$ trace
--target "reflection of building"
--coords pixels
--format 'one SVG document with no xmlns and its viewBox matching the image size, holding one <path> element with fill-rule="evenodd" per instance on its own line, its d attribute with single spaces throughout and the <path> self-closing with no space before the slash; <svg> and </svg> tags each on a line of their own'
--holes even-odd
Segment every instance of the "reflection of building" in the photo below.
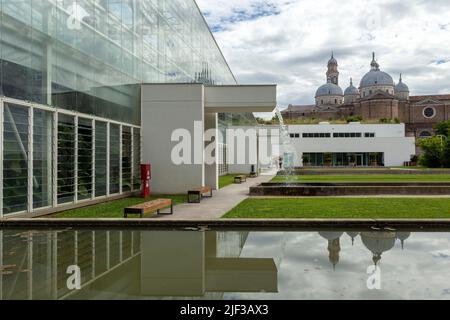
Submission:
<svg viewBox="0 0 450 320">
<path fill-rule="evenodd" d="M 359 88 L 354 87 L 352 79 L 349 86 L 344 92 L 339 85 L 339 78 L 338 63 L 333 54 L 327 65 L 327 83 L 318 88 L 315 97 L 316 105 L 290 105 L 282 114 L 285 119 L 318 119 L 322 121 L 339 120 L 351 116 L 359 116 L 366 120 L 397 119 L 401 122 L 406 124 L 406 135 L 414 137 L 424 137 L 432 134 L 434 125 L 438 122 L 450 119 L 450 95 L 410 96 L 410 91 L 400 74 L 397 85 L 389 74 L 382 70 L 373 53 L 370 69 L 361 79 Z"/>
<path fill-rule="evenodd" d="M 352 240 L 352 246 L 356 237 L 360 235 L 362 242 L 366 248 L 372 252 L 373 256 L 372 261 L 377 265 L 381 259 L 383 253 L 387 252 L 393 248 L 397 239 L 401 241 L 401 245 L 403 250 L 405 240 L 409 238 L 411 234 L 410 232 L 399 232 L 376 231 L 372 232 L 347 232 L 347 234 Z M 339 262 L 339 254 L 341 250 L 340 243 L 340 239 L 344 233 L 341 232 L 319 232 L 320 236 L 328 240 L 328 247 L 330 263 L 335 267 Z"/>
<path fill-rule="evenodd" d="M 17 299 L 139 299 L 165 297 L 186 297 L 219 298 L 226 292 L 277 292 L 278 271 L 273 259 L 239 258 L 249 233 L 243 232 L 212 232 L 128 231 L 67 231 L 34 232 L 0 231 L 0 300 Z M 81 269 L 81 291 L 70 291 L 66 285 L 68 275 L 66 271 L 69 265 L 78 265 Z"/>
<path fill-rule="evenodd" d="M 339 254 L 341 250 L 340 243 L 340 238 L 343 234 L 343 232 L 319 232 L 320 235 L 328 241 L 328 247 L 327 247 L 329 254 L 329 260 L 332 265 L 334 270 L 336 266 L 339 262 Z"/>
</svg>

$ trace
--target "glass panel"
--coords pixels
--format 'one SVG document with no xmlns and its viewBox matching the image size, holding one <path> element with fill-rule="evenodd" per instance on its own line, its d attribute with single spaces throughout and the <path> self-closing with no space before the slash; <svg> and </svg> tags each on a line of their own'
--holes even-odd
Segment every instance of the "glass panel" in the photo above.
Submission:
<svg viewBox="0 0 450 320">
<path fill-rule="evenodd" d="M 3 194 L 3 213 L 6 215 L 12 213 L 19 212 L 27 210 L 28 198 L 28 168 L 27 164 L 28 156 L 28 132 L 29 128 L 28 121 L 28 108 L 7 103 L 4 103 L 4 139 L 3 183 L 4 187 Z"/>
<path fill-rule="evenodd" d="M 88 199 L 92 197 L 92 169 L 93 135 L 92 120 L 84 119 L 80 118 L 78 121 L 78 200 Z"/>
<path fill-rule="evenodd" d="M 74 118 L 71 116 L 60 114 L 58 116 L 58 188 L 57 192 L 58 200 L 58 204 L 66 203 L 74 201 L 75 183 L 75 127 Z"/>
<path fill-rule="evenodd" d="M 96 197 L 103 196 L 107 195 L 107 123 L 103 122 L 96 121 L 95 126 L 95 189 L 95 193 Z"/>
<path fill-rule="evenodd" d="M 115 124 L 111 124 L 110 127 L 110 194 L 120 193 L 120 160 L 121 162 L 120 155 L 120 126 Z"/>
<path fill-rule="evenodd" d="M 140 167 L 141 161 L 141 140 L 140 129 L 136 128 L 133 128 L 133 157 L 134 155 L 133 162 L 134 160 L 133 169 L 133 182 L 134 184 L 133 189 L 138 191 L 141 187 Z"/>
<path fill-rule="evenodd" d="M 122 131 L 122 191 L 127 192 L 131 191 L 131 181 L 132 173 L 131 162 L 132 158 L 131 155 L 132 151 L 131 132 L 131 128 L 129 127 L 123 126 Z"/>
<path fill-rule="evenodd" d="M 52 205 L 53 187 L 52 157 L 53 155 L 53 113 L 51 112 L 41 110 L 34 108 L 33 143 L 33 208 L 40 208 Z"/>
<path fill-rule="evenodd" d="M 200 82 L 208 84 L 236 84 L 235 80 L 211 33 L 194 1 L 180 0 L 157 1 L 153 0 L 128 1 L 116 0 L 75 0 L 39 1 L 25 0 L 2 0 L 0 40 L 1 54 L 0 65 L 4 76 L 0 78 L 0 90 L 7 96 L 47 104 L 136 124 L 140 123 L 140 83 L 182 82 Z"/>
</svg>

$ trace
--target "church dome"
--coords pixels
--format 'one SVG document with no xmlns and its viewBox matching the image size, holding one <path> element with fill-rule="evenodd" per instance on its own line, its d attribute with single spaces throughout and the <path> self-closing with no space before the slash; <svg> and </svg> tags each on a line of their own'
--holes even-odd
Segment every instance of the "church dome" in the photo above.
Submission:
<svg viewBox="0 0 450 320">
<path fill-rule="evenodd" d="M 350 81 L 350 86 L 345 90 L 344 94 L 345 96 L 350 95 L 358 95 L 360 94 L 358 89 L 355 87 L 354 87 L 352 79 Z"/>
<path fill-rule="evenodd" d="M 316 97 L 327 96 L 341 96 L 343 95 L 343 91 L 342 90 L 339 86 L 329 82 L 329 83 L 326 84 L 321 86 L 316 92 Z"/>
<path fill-rule="evenodd" d="M 329 61 L 328 62 L 328 66 L 333 65 L 338 65 L 338 63 L 336 59 L 334 57 L 334 53 L 332 53 L 332 55 Z"/>
<path fill-rule="evenodd" d="M 382 71 L 378 70 L 372 70 L 366 74 L 362 79 L 360 85 L 361 88 L 371 87 L 372 86 L 394 86 L 394 82 L 392 77 L 388 74 Z"/>
<path fill-rule="evenodd" d="M 394 82 L 392 77 L 387 73 L 380 70 L 380 67 L 378 63 L 375 59 L 375 53 L 373 53 L 373 59 L 371 63 L 371 69 L 362 79 L 360 83 L 360 88 L 365 88 L 375 86 L 390 86 L 394 87 Z"/>
<path fill-rule="evenodd" d="M 398 84 L 395 87 L 395 93 L 409 93 L 409 87 L 404 83 L 403 83 L 402 79 L 402 75 L 400 75 L 400 79 Z"/>
</svg>

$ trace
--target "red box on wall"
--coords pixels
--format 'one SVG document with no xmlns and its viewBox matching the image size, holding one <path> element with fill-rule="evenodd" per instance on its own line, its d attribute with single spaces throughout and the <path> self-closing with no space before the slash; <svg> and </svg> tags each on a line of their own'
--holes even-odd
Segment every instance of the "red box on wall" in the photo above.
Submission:
<svg viewBox="0 0 450 320">
<path fill-rule="evenodd" d="M 141 178 L 143 187 L 142 190 L 142 194 L 143 198 L 145 198 L 149 197 L 151 193 L 150 189 L 151 171 L 151 165 L 149 164 L 141 164 Z"/>
<path fill-rule="evenodd" d="M 151 165 L 149 164 L 141 164 L 141 180 L 144 181 L 151 180 Z"/>
</svg>

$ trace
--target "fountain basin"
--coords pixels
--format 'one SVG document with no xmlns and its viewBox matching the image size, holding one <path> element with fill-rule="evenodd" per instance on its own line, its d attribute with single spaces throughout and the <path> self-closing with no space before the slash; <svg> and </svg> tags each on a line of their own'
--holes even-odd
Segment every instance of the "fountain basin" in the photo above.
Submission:
<svg viewBox="0 0 450 320">
<path fill-rule="evenodd" d="M 450 183 L 440 182 L 435 183 L 423 182 L 400 183 L 378 182 L 365 182 L 331 183 L 274 183 L 270 182 L 261 184 L 250 188 L 250 196 L 304 196 L 308 197 L 321 196 L 353 196 L 378 195 L 450 195 Z"/>
</svg>

